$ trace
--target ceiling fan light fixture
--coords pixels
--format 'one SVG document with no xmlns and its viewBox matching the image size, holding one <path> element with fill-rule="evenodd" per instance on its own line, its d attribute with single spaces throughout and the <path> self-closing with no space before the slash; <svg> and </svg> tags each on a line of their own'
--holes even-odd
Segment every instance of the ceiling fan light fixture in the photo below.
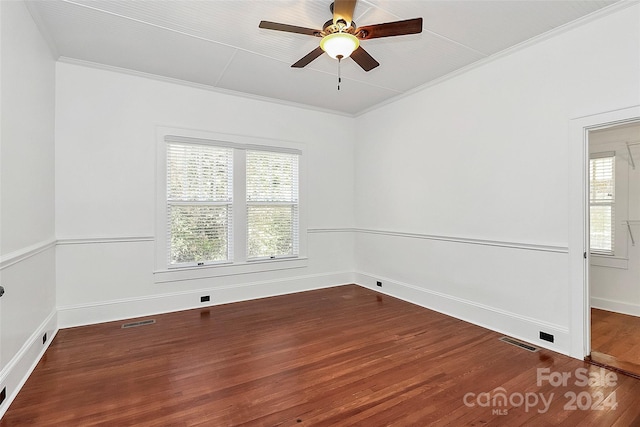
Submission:
<svg viewBox="0 0 640 427">
<path fill-rule="evenodd" d="M 331 57 L 335 59 L 343 59 L 349 57 L 353 51 L 355 51 L 359 46 L 359 39 L 350 33 L 338 32 L 323 37 L 320 43 L 320 47 Z"/>
</svg>

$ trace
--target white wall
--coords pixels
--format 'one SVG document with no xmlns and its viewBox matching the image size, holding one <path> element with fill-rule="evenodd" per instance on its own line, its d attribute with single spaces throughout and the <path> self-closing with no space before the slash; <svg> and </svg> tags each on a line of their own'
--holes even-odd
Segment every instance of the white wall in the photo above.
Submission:
<svg viewBox="0 0 640 427">
<path fill-rule="evenodd" d="M 200 294 L 211 294 L 213 304 L 353 282 L 353 235 L 340 230 L 353 227 L 353 150 L 354 122 L 352 118 L 225 94 L 143 77 L 67 63 L 58 63 L 56 93 L 56 229 L 59 242 L 57 250 L 57 302 L 61 327 L 141 315 L 151 313 L 200 306 Z M 308 251 L 308 261 L 292 264 L 298 268 L 186 280 L 187 275 L 171 274 L 175 281 L 160 282 L 166 274 L 154 274 L 154 242 L 157 130 L 159 126 L 297 142 L 304 145 Z"/>
<path fill-rule="evenodd" d="M 0 408 L 0 415 L 4 412 L 44 350 L 42 339 L 44 333 L 48 333 L 47 346 L 56 331 L 55 306 L 54 159 L 54 112 L 55 64 L 47 45 L 41 36 L 23 2 L 4 2 L 0 3 L 1 27 L 1 73 L 0 175 L 0 283 L 7 292 L 0 300 L 0 388 L 6 386 L 8 397 Z"/>
<path fill-rule="evenodd" d="M 569 131 L 571 118 L 640 104 L 640 6 L 635 5 L 529 46 L 368 113 L 357 118 L 355 203 L 356 215 L 356 266 L 359 282 L 375 288 L 375 279 L 383 279 L 382 291 L 564 353 L 569 353 L 572 333 L 568 255 L 569 213 Z M 555 334 L 555 344 L 539 340 L 539 330 Z"/>
<path fill-rule="evenodd" d="M 608 152 L 615 152 L 615 247 L 613 256 L 597 256 L 592 254 L 590 260 L 591 264 L 589 280 L 591 289 L 591 305 L 597 308 L 640 316 L 640 122 L 632 126 L 621 126 L 589 133 L 589 149 L 591 153 Z M 630 237 L 629 230 L 625 221 L 630 220 L 630 226 L 635 242 L 635 246 Z M 635 169 L 629 157 L 629 151 L 632 153 Z"/>
</svg>

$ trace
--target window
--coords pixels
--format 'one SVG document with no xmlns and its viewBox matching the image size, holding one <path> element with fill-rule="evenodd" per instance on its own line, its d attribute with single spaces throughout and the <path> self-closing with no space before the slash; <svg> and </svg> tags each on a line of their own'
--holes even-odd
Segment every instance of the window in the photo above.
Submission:
<svg viewBox="0 0 640 427">
<path fill-rule="evenodd" d="M 589 169 L 590 179 L 590 249 L 592 253 L 607 255 L 614 255 L 615 217 L 615 153 L 600 153 L 591 156 Z"/>
<path fill-rule="evenodd" d="M 297 256 L 298 202 L 298 156 L 293 154 L 249 150 L 246 154 L 246 184 L 248 239 L 248 258 L 275 258 L 281 256 Z"/>
<path fill-rule="evenodd" d="M 231 260 L 232 215 L 233 211 L 232 200 L 232 149 L 207 145 L 170 142 L 167 146 L 167 220 L 169 265 L 190 264 L 200 264 Z"/>
<path fill-rule="evenodd" d="M 163 205 L 159 205 L 158 226 L 158 265 L 160 269 L 222 265 L 226 266 L 299 257 L 299 215 L 299 163 L 301 151 L 293 148 L 165 135 L 162 140 L 163 146 L 159 158 L 162 174 L 159 192 Z"/>
</svg>

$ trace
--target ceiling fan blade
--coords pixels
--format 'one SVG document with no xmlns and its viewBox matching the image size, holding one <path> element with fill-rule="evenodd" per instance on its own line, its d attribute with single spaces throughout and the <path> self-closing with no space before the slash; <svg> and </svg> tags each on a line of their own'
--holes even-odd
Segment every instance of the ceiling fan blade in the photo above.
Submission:
<svg viewBox="0 0 640 427">
<path fill-rule="evenodd" d="M 395 36 L 422 33 L 422 18 L 415 18 L 406 20 L 372 25 L 360 27 L 356 30 L 357 37 L 362 40 L 366 40 L 376 38 Z"/>
<path fill-rule="evenodd" d="M 349 25 L 353 19 L 353 15 L 356 3 L 356 0 L 335 0 L 333 4 L 333 20 L 334 24 L 338 22 L 341 19 L 345 21 Z"/>
<path fill-rule="evenodd" d="M 291 66 L 291 67 L 296 68 L 302 68 L 304 67 L 320 56 L 324 52 L 322 48 L 318 47 L 292 65 Z"/>
<path fill-rule="evenodd" d="M 293 33 L 315 36 L 320 36 L 320 30 L 318 30 L 302 27 L 291 25 L 266 21 L 260 21 L 259 28 L 274 30 Z"/>
<path fill-rule="evenodd" d="M 380 65 L 373 57 L 360 46 L 350 56 L 361 68 L 367 72 Z"/>
</svg>

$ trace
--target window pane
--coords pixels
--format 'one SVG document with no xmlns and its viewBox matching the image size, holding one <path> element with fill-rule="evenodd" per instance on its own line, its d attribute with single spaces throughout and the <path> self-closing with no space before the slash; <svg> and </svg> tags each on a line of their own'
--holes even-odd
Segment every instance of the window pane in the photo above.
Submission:
<svg viewBox="0 0 640 427">
<path fill-rule="evenodd" d="M 232 180 L 231 171 L 231 164 L 232 150 L 228 148 L 193 144 L 182 144 L 172 143 L 168 145 L 167 166 L 168 200 L 197 201 L 230 201 Z"/>
<path fill-rule="evenodd" d="M 614 157 L 603 157 L 590 160 L 590 198 L 592 202 L 601 201 L 613 201 L 614 199 L 615 182 L 614 177 Z"/>
<path fill-rule="evenodd" d="M 293 154 L 257 151 L 247 151 L 246 173 L 247 179 L 247 201 L 264 201 L 297 202 L 298 194 L 297 188 L 298 170 L 298 156 Z"/>
<path fill-rule="evenodd" d="M 292 206 L 268 205 L 252 205 L 248 207 L 248 258 L 294 255 L 294 225 L 296 221 L 297 211 L 296 207 Z"/>
<path fill-rule="evenodd" d="M 171 245 L 170 263 L 175 264 L 214 261 L 223 261 L 228 259 L 228 231 L 230 207 L 226 206 L 178 205 L 169 205 Z"/>
<path fill-rule="evenodd" d="M 613 253 L 612 224 L 612 206 L 592 206 L 590 208 L 590 246 L 592 251 L 609 253 Z"/>
</svg>

